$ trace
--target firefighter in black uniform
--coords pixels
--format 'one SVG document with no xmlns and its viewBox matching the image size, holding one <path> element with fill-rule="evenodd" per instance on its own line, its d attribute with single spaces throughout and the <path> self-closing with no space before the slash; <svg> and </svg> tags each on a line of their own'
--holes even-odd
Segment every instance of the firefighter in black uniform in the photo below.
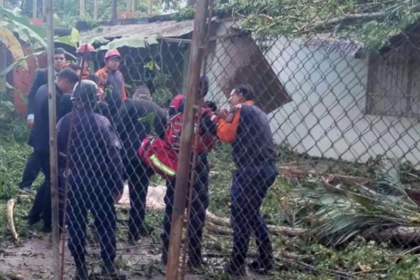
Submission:
<svg viewBox="0 0 420 280">
<path fill-rule="evenodd" d="M 217 135 L 221 141 L 232 145 L 232 157 L 237 169 L 234 174 L 230 193 L 231 199 L 231 212 L 233 231 L 233 250 L 230 262 L 224 267 L 227 273 L 236 276 L 245 275 L 245 264 L 251 233 L 254 234 L 259 251 L 259 256 L 256 261 L 249 265 L 250 269 L 258 273 L 267 273 L 273 266 L 274 261 L 270 236 L 265 222 L 259 211 L 259 209 L 270 186 L 274 183 L 277 173 L 275 165 L 276 161 L 276 151 L 269 122 L 265 113 L 255 106 L 251 98 L 252 93 L 248 87 L 242 86 L 233 90 L 229 99 L 231 107 L 230 112 L 218 111 L 219 121 Z"/>
<path fill-rule="evenodd" d="M 121 198 L 123 191 L 123 174 L 124 170 L 120 154 L 121 143 L 109 120 L 98 114 L 94 113 L 94 108 L 97 103 L 97 86 L 93 81 L 83 80 L 73 90 L 72 98 L 75 108 L 72 112 L 61 119 L 57 125 L 57 139 L 58 149 L 61 156 L 60 169 L 63 170 L 63 154 L 69 162 L 69 181 L 67 194 L 68 200 L 67 216 L 68 236 L 68 246 L 76 265 L 76 280 L 88 279 L 85 248 L 87 219 L 89 210 L 94 218 L 95 229 L 99 237 L 101 248 L 101 256 L 103 263 L 101 274 L 104 279 L 125 279 L 125 276 L 117 272 L 114 263 L 116 255 L 116 213 L 115 204 Z M 69 136 L 71 145 L 67 147 Z"/>
<path fill-rule="evenodd" d="M 120 136 L 123 148 L 123 160 L 126 170 L 125 177 L 128 181 L 131 207 L 129 221 L 129 234 L 128 239 L 130 243 L 134 243 L 139 240 L 141 236 L 148 235 L 151 229 L 145 225 L 146 202 L 147 192 L 150 178 L 154 173 L 152 169 L 142 164 L 137 154 L 143 140 L 148 135 L 152 133 L 152 128 L 145 122 L 140 120 L 145 118 L 150 114 L 154 114 L 154 134 L 163 135 L 166 123 L 166 112 L 156 104 L 149 100 L 145 99 L 126 99 L 119 110 L 119 118 L 116 128 Z"/>
</svg>

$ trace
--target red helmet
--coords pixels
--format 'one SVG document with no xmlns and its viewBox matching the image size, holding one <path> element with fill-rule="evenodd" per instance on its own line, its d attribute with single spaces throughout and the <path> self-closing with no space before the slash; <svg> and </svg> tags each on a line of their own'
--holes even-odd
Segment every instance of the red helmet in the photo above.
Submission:
<svg viewBox="0 0 420 280">
<path fill-rule="evenodd" d="M 80 54 L 94 52 L 95 52 L 95 48 L 90 44 L 81 44 L 77 50 L 77 52 L 75 53 Z"/>
<path fill-rule="evenodd" d="M 117 49 L 113 49 L 108 51 L 107 51 L 104 58 L 106 60 L 112 57 L 117 57 L 121 58 L 121 55 Z"/>
</svg>

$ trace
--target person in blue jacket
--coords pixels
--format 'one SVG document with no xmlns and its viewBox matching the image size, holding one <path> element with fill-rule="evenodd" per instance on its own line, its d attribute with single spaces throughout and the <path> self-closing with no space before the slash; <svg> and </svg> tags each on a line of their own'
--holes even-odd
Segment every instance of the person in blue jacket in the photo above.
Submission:
<svg viewBox="0 0 420 280">
<path fill-rule="evenodd" d="M 123 177 L 124 169 L 121 157 L 121 142 L 108 119 L 94 112 L 98 100 L 97 86 L 93 81 L 82 80 L 75 88 L 72 94 L 73 111 L 62 118 L 57 125 L 57 142 L 59 154 L 59 167 L 61 171 L 65 169 L 66 160 L 68 163 L 68 185 L 67 194 L 61 188 L 59 192 L 62 199 L 67 196 L 68 201 L 67 212 L 68 246 L 76 264 L 76 280 L 84 280 L 89 278 L 86 262 L 86 252 L 85 248 L 86 238 L 87 217 L 89 210 L 94 218 L 95 229 L 100 241 L 101 249 L 102 269 L 101 274 L 104 279 L 126 279 L 125 275 L 118 272 L 114 264 L 116 256 L 116 213 L 115 204 L 122 196 L 124 185 Z"/>
<path fill-rule="evenodd" d="M 246 258 L 251 234 L 254 234 L 259 252 L 258 258 L 248 266 L 256 273 L 264 274 L 273 268 L 274 260 L 271 241 L 267 226 L 259 210 L 269 188 L 274 182 L 278 174 L 276 170 L 277 153 L 268 119 L 265 113 L 255 105 L 252 99 L 253 94 L 249 86 L 240 86 L 232 91 L 229 100 L 231 108 L 229 112 L 222 110 L 218 111 L 219 122 L 217 132 L 219 140 L 224 143 L 230 143 L 232 147 L 232 157 L 236 167 L 230 192 L 231 202 L 231 212 L 233 232 L 233 248 L 230 262 L 225 265 L 225 271 L 229 274 L 235 276 L 241 276 L 245 274 Z"/>
</svg>

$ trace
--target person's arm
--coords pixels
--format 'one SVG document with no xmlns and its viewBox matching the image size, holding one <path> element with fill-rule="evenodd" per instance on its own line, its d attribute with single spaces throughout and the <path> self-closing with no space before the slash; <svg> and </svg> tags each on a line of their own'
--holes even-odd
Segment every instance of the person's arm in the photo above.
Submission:
<svg viewBox="0 0 420 280">
<path fill-rule="evenodd" d="M 38 90 L 43 84 L 43 80 L 44 80 L 42 71 L 37 69 L 32 86 L 28 94 L 28 101 L 27 112 L 28 114 L 27 119 L 29 120 L 33 120 L 34 118 L 34 100 L 36 93 Z"/>
<path fill-rule="evenodd" d="M 162 139 L 165 137 L 165 130 L 167 122 L 166 113 L 163 109 L 157 109 L 160 110 L 156 112 L 156 116 L 154 120 L 154 124 L 155 132 L 158 137 Z"/>
<path fill-rule="evenodd" d="M 121 78 L 123 82 L 122 95 L 122 101 L 124 101 L 128 98 L 127 97 L 125 86 L 125 82 L 123 77 L 121 73 L 119 74 L 121 74 Z"/>
<path fill-rule="evenodd" d="M 200 135 L 211 134 L 209 135 L 216 136 L 217 134 L 218 117 L 214 114 L 208 109 L 207 111 L 203 113 L 201 118 L 200 125 Z"/>
<path fill-rule="evenodd" d="M 109 126 L 110 133 L 111 139 L 111 144 L 109 147 L 108 152 L 110 168 L 110 172 L 114 185 L 112 192 L 116 198 L 120 198 L 123 193 L 124 189 L 124 177 L 123 179 L 124 172 L 124 168 L 121 156 L 121 142 L 114 130 Z M 120 199 L 116 199 L 117 201 Z"/>
<path fill-rule="evenodd" d="M 231 143 L 235 140 L 240 119 L 240 109 L 236 108 L 233 108 L 229 113 L 225 119 L 223 118 L 219 118 L 217 131 L 217 135 L 220 141 L 224 143 Z"/>
<path fill-rule="evenodd" d="M 67 147 L 67 142 L 69 134 L 69 128 L 65 118 L 61 118 L 58 122 L 56 126 L 57 136 L 57 150 L 60 152 L 66 153 Z"/>
</svg>

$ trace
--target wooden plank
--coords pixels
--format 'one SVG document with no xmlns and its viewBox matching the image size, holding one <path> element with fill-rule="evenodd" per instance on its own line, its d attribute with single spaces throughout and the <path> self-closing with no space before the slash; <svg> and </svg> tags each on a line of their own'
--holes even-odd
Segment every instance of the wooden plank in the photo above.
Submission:
<svg viewBox="0 0 420 280">
<path fill-rule="evenodd" d="M 202 64 L 203 52 L 203 46 L 206 41 L 206 26 L 208 7 L 208 0 L 202 0 L 197 3 L 196 8 L 190 58 L 189 65 L 186 100 L 180 143 L 180 149 L 178 161 L 177 176 L 174 198 L 172 220 L 166 277 L 167 280 L 177 280 L 179 272 L 179 265 L 181 246 L 183 222 L 183 216 L 185 208 L 188 190 L 188 183 L 190 175 L 190 163 L 192 147 L 192 139 L 194 123 L 194 105 L 196 101 L 196 97 L 200 82 L 200 73 Z M 188 247 L 188 244 L 183 245 Z"/>
<path fill-rule="evenodd" d="M 80 4 L 79 11 L 79 17 L 82 19 L 86 18 L 85 17 L 85 0 L 79 0 L 79 6 Z"/>
</svg>

